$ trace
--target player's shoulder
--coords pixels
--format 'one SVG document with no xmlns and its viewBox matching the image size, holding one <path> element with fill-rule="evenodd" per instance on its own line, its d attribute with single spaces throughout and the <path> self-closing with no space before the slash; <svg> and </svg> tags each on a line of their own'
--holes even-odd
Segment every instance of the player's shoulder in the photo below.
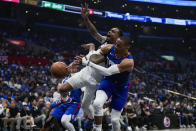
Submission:
<svg viewBox="0 0 196 131">
<path fill-rule="evenodd" d="M 107 44 L 106 47 L 108 48 L 110 48 L 115 45 L 113 44 Z"/>
<path fill-rule="evenodd" d="M 132 71 L 134 67 L 134 63 L 133 59 L 130 59 L 126 58 L 122 60 L 118 67 L 122 70 L 120 71 L 127 71 L 131 72 Z"/>
<path fill-rule="evenodd" d="M 127 58 L 123 59 L 121 63 L 124 64 L 133 65 L 134 64 L 134 60 L 132 59 Z"/>
<path fill-rule="evenodd" d="M 107 52 L 112 48 L 113 44 L 109 44 L 105 45 L 102 49 L 101 47 L 101 51 L 105 53 L 106 52 Z"/>
</svg>

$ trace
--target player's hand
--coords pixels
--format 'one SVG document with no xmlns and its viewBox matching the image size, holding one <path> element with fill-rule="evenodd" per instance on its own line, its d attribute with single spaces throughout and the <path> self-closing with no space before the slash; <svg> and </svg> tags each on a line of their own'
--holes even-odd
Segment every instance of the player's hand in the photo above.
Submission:
<svg viewBox="0 0 196 131">
<path fill-rule="evenodd" d="M 72 68 L 72 66 L 68 66 L 67 69 L 69 73 L 71 72 Z"/>
<path fill-rule="evenodd" d="M 80 46 L 87 50 L 88 49 L 93 48 L 91 47 L 95 47 L 95 44 L 94 43 L 91 43 L 87 44 L 83 44 Z"/>
<path fill-rule="evenodd" d="M 81 4 L 81 9 L 82 7 L 81 11 L 81 15 L 83 19 L 87 19 L 89 15 L 88 6 L 88 4 L 87 3 L 83 4 L 85 5 Z"/>
<path fill-rule="evenodd" d="M 74 60 L 71 64 L 70 63 L 68 67 L 67 65 L 67 69 L 70 73 L 70 70 L 74 68 L 78 68 L 81 62 L 78 60 Z"/>
<path fill-rule="evenodd" d="M 77 60 L 75 60 L 74 59 L 73 64 L 72 66 L 76 68 L 78 68 L 81 62 Z"/>
<path fill-rule="evenodd" d="M 85 56 L 81 55 L 80 56 L 76 56 L 75 59 L 79 61 L 81 61 L 82 65 L 84 66 L 88 65 L 89 61 Z"/>
<path fill-rule="evenodd" d="M 77 60 L 77 63 L 82 63 L 82 56 L 76 56 L 75 59 L 76 62 Z"/>
</svg>

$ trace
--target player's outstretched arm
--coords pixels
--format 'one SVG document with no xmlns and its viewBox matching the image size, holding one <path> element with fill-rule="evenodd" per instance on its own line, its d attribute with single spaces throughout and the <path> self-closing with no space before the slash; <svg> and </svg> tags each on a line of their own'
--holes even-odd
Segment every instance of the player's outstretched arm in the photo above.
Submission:
<svg viewBox="0 0 196 131">
<path fill-rule="evenodd" d="M 80 46 L 87 50 L 89 50 L 89 52 L 86 56 L 87 59 L 90 59 L 90 57 L 94 52 L 95 54 L 95 44 L 94 43 L 90 43 L 88 44 L 84 44 Z M 76 58 L 77 58 L 77 57 L 76 56 Z M 79 59 L 80 59 L 80 58 L 79 57 Z"/>
<path fill-rule="evenodd" d="M 70 66 L 67 66 L 67 69 L 69 73 L 76 73 L 78 68 L 80 64 L 80 62 L 76 60 L 73 61 L 73 62 L 68 65 Z"/>
<path fill-rule="evenodd" d="M 87 44 L 83 44 L 80 46 L 87 50 L 88 48 L 89 52 L 96 50 L 95 49 L 95 44 L 93 43 L 89 43 Z"/>
<path fill-rule="evenodd" d="M 98 54 L 93 54 L 92 56 L 91 54 L 90 61 L 91 61 L 96 64 L 97 64 L 101 63 L 105 61 L 105 56 Z"/>
<path fill-rule="evenodd" d="M 96 28 L 90 20 L 88 16 L 89 16 L 88 6 L 89 5 L 85 3 L 85 5 L 82 5 L 81 15 L 84 20 L 85 24 L 93 38 L 95 39 L 100 43 L 104 43 L 106 40 L 106 36 L 103 36 L 99 33 L 98 32 Z"/>
<path fill-rule="evenodd" d="M 108 68 L 106 68 L 96 64 L 89 61 L 84 58 L 82 59 L 82 63 L 90 66 L 98 70 L 99 72 L 100 73 L 105 76 L 108 76 L 116 74 L 127 71 L 130 71 L 128 72 L 132 71 L 133 67 L 134 67 L 134 63 L 132 59 L 130 60 L 131 59 L 126 59 L 121 62 L 120 64 L 116 64 L 111 66 Z"/>
</svg>

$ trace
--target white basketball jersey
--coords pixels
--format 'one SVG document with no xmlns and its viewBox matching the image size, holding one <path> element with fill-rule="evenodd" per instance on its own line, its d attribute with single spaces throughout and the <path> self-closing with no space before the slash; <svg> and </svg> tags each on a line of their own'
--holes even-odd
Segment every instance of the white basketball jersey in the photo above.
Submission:
<svg viewBox="0 0 196 131">
<path fill-rule="evenodd" d="M 91 78 L 91 82 L 95 82 L 99 84 L 103 78 L 104 76 L 99 73 L 100 72 L 96 70 L 96 69 L 89 66 L 85 66 L 87 67 L 83 68 L 83 73 L 85 73 L 85 75 L 89 75 Z M 91 55 L 96 54 L 98 54 L 100 51 L 100 49 L 96 50 L 98 51 L 93 51 L 89 52 L 86 56 L 88 60 L 89 59 Z M 101 62 L 103 63 L 99 63 L 98 65 L 105 67 L 105 62 Z M 101 48 L 107 45 L 107 42 L 103 44 L 102 43 Z"/>
</svg>

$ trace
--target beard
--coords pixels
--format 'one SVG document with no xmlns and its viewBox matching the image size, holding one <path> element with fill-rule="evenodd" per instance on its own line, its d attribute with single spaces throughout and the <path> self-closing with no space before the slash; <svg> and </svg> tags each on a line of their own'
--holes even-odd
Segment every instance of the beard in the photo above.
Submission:
<svg viewBox="0 0 196 131">
<path fill-rule="evenodd" d="M 115 40 L 110 37 L 106 39 L 106 42 L 109 44 L 115 44 Z"/>
</svg>

